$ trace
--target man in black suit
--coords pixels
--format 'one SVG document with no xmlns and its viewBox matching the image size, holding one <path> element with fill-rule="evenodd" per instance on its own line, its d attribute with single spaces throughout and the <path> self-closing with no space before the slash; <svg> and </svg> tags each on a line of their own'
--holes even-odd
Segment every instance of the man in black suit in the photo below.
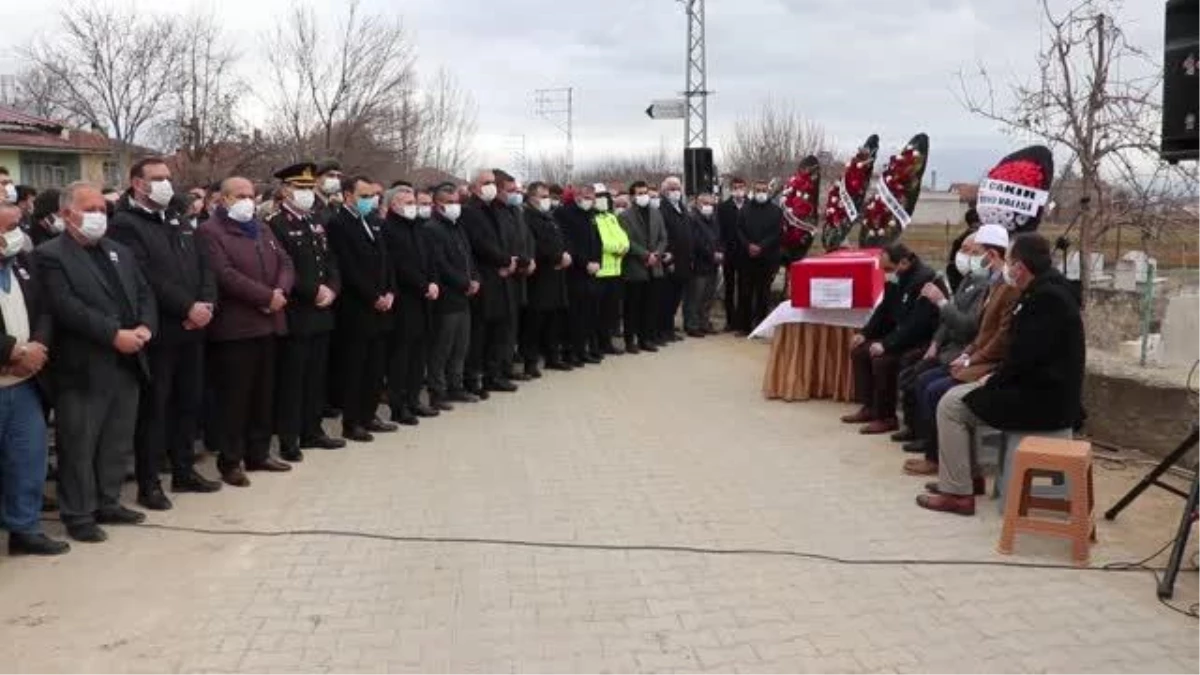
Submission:
<svg viewBox="0 0 1200 675">
<path fill-rule="evenodd" d="M 462 207 L 461 226 L 469 238 L 481 288 L 471 302 L 471 344 L 465 368 L 465 376 L 468 390 L 486 400 L 489 391 L 515 392 L 518 388 L 505 375 L 505 362 L 511 363 L 510 320 L 516 310 L 513 276 L 517 271 L 518 259 L 505 236 L 505 224 L 510 215 L 506 203 L 497 201 L 500 195 L 495 174 L 488 169 L 480 172 L 471 186 L 471 196 Z"/>
<path fill-rule="evenodd" d="M 61 215 L 67 226 L 65 234 L 39 247 L 36 256 L 38 271 L 42 275 L 54 320 L 51 372 L 56 399 L 57 443 L 59 473 L 58 488 L 60 516 L 70 536 L 78 541 L 101 542 L 108 537 L 98 524 L 137 524 L 144 521 L 144 514 L 123 507 L 119 501 L 126 460 L 133 446 L 141 382 L 149 377 L 149 365 L 145 350 L 156 326 L 157 314 L 153 294 L 129 248 L 104 238 L 107 228 L 107 204 L 99 189 L 81 181 L 63 190 Z"/>
<path fill-rule="evenodd" d="M 276 376 L 276 433 L 279 439 L 280 455 L 286 461 L 302 461 L 302 448 L 338 449 L 345 446 L 345 441 L 327 436 L 321 425 L 327 380 L 331 334 L 335 328 L 334 303 L 341 290 L 341 274 L 334 255 L 330 250 L 324 226 L 314 220 L 313 211 L 316 205 L 314 190 L 316 166 L 310 162 L 302 162 L 283 169 L 274 175 L 283 182 L 280 209 L 267 223 L 292 260 L 295 273 L 295 281 L 286 308 L 288 335 L 280 343 Z"/>
<path fill-rule="evenodd" d="M 660 206 L 668 242 L 664 276 L 661 281 L 663 292 L 657 297 L 661 307 L 658 312 L 657 342 L 665 344 L 682 339 L 675 329 L 675 317 L 679 310 L 692 275 L 694 241 L 690 216 L 683 198 L 682 183 L 678 177 L 670 176 L 662 182 L 662 193 L 665 197 Z"/>
<path fill-rule="evenodd" d="M 596 276 L 601 267 L 602 246 L 599 234 L 593 220 L 594 188 L 586 185 L 579 188 L 570 201 L 559 206 L 554 212 L 554 217 L 561 225 L 566 249 L 572 260 L 566 274 L 568 297 L 567 338 L 564 350 L 564 360 L 568 365 L 576 367 L 600 363 L 600 354 L 589 351 L 589 342 L 596 332 L 598 291 Z"/>
<path fill-rule="evenodd" d="M 428 363 L 428 386 L 431 405 L 441 411 L 453 410 L 451 402 L 476 403 L 481 399 L 466 390 L 464 383 L 464 365 L 471 337 L 471 319 L 470 299 L 479 292 L 480 286 L 468 237 L 459 224 L 461 209 L 455 184 L 445 183 L 434 189 L 434 204 L 430 229 L 434 272 L 439 291 L 438 298 L 434 303 L 433 334 Z"/>
<path fill-rule="evenodd" d="M 745 251 L 739 240 L 737 233 L 740 215 L 748 201 L 747 187 L 744 179 L 735 176 L 731 181 L 730 197 L 721 202 L 717 210 L 717 219 L 720 232 L 721 248 L 725 253 L 721 265 L 722 282 L 724 288 L 725 332 L 736 331 L 749 332 L 749 328 L 742 325 L 741 308 L 738 300 L 741 286 L 744 280 Z"/>
<path fill-rule="evenodd" d="M 384 239 L 377 222 L 371 215 L 377 206 L 374 188 L 368 179 L 356 175 L 342 180 L 343 203 L 330 221 L 328 235 L 329 243 L 338 261 L 344 287 L 337 308 L 335 341 L 340 353 L 343 438 L 358 442 L 373 441 L 372 432 L 391 432 L 398 428 L 395 424 L 378 420 L 375 416 L 383 386 L 383 371 L 386 360 L 386 334 L 391 324 L 391 312 L 395 298 L 395 282 Z"/>
<path fill-rule="evenodd" d="M 771 310 L 769 306 L 771 285 L 780 267 L 783 214 L 782 209 L 770 199 L 769 187 L 766 181 L 755 180 L 753 199 L 740 210 L 735 230 L 737 245 L 736 250 L 742 261 L 739 273 L 737 309 L 740 318 L 736 325 L 737 331 L 747 333 L 764 320 Z"/>
<path fill-rule="evenodd" d="M 194 468 L 194 442 L 201 412 L 203 391 L 203 355 L 205 328 L 212 319 L 217 292 L 215 278 L 188 222 L 182 222 L 181 215 L 167 208 L 173 196 L 170 170 L 162 158 L 150 157 L 138 161 L 130 168 L 130 188 L 119 200 L 110 228 L 110 238 L 126 245 L 133 253 L 156 298 L 159 332 L 147 349 L 151 377 L 140 396 L 135 452 L 139 504 L 151 510 L 167 510 L 173 506 L 159 484 L 160 457 L 166 450 L 173 473 L 172 492 L 217 492 L 221 483 L 204 478 Z"/>
<path fill-rule="evenodd" d="M 47 361 L 53 323 L 27 255 L 21 251 L 29 239 L 18 226 L 20 211 L 10 204 L 0 204 L 0 468 L 0 526 L 9 531 L 9 554 L 55 555 L 67 552 L 70 545 L 49 538 L 42 532 L 40 521 L 47 457 L 47 433 L 44 412 L 44 388 L 38 378 Z"/>
</svg>

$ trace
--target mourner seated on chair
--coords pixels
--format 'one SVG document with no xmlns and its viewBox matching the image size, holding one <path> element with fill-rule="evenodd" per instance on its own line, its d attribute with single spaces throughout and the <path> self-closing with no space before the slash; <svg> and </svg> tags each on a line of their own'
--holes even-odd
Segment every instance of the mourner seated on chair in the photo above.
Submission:
<svg viewBox="0 0 1200 675">
<path fill-rule="evenodd" d="M 938 283 L 935 272 L 921 261 L 917 255 L 903 244 L 896 243 L 885 247 L 880 254 L 880 264 L 889 279 L 882 300 L 863 329 L 852 338 L 852 360 L 856 400 L 863 406 L 857 413 L 843 417 L 842 422 L 850 424 L 867 423 L 860 431 L 864 434 L 880 434 L 895 431 L 898 427 L 896 412 L 898 374 L 906 366 L 920 359 L 937 327 L 939 309 L 920 293 L 927 283 Z"/>
<path fill-rule="evenodd" d="M 995 371 L 979 380 L 949 389 L 937 406 L 937 423 L 940 457 L 937 482 L 926 485 L 928 493 L 917 497 L 917 504 L 926 509 L 970 515 L 975 511 L 974 495 L 982 492 L 982 481 L 975 477 L 972 436 L 980 425 L 1008 431 L 1048 431 L 1071 427 L 1078 420 L 1085 359 L 1085 347 L 1081 314 L 1064 276 L 1051 266 L 1050 245 L 1044 237 L 1029 232 L 1013 239 L 1003 277 L 1021 292 L 1011 312 L 1010 342 L 1007 354 Z"/>
</svg>

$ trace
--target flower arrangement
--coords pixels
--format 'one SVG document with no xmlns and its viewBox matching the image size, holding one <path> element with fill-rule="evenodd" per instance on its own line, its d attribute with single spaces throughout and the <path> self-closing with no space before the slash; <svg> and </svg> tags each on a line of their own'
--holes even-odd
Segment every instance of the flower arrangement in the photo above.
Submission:
<svg viewBox="0 0 1200 675">
<path fill-rule="evenodd" d="M 896 240 L 911 221 L 911 215 L 919 197 L 923 175 L 927 164 L 928 148 L 928 136 L 919 133 L 896 154 L 890 157 L 886 168 L 879 178 L 874 192 L 865 209 L 864 221 L 860 231 L 860 246 L 867 247 L 884 245 Z"/>
<path fill-rule="evenodd" d="M 809 155 L 802 160 L 796 172 L 790 179 L 782 192 L 784 220 L 781 244 L 785 260 L 789 262 L 801 259 L 806 255 L 813 242 L 817 226 L 817 215 L 819 195 L 820 173 L 819 162 L 815 156 Z"/>
<path fill-rule="evenodd" d="M 981 182 L 977 200 L 976 208 L 983 223 L 1004 225 L 1013 233 L 1026 232 L 1036 230 L 1049 200 L 1049 189 L 1054 173 L 1053 155 L 1046 146 L 1036 145 L 1026 147 L 1005 157 L 987 174 L 987 178 Z"/>
<path fill-rule="evenodd" d="M 879 143 L 878 135 L 872 134 L 847 163 L 841 181 L 830 187 L 827 194 L 821 238 L 825 250 L 830 251 L 839 249 L 852 228 L 859 218 L 876 159 Z"/>
</svg>

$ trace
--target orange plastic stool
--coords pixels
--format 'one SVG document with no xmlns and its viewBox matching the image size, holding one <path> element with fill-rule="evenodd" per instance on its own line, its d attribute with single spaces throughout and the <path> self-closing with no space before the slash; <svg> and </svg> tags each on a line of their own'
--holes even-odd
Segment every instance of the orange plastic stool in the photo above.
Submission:
<svg viewBox="0 0 1200 675">
<path fill-rule="evenodd" d="M 1015 535 L 1020 531 L 1068 538 L 1073 541 L 1073 561 L 1079 565 L 1087 565 L 1090 555 L 1090 542 L 1095 541 L 1095 524 L 1092 514 L 1094 502 L 1091 446 L 1087 442 L 1030 436 L 1023 439 L 1016 451 L 1006 491 L 1007 499 L 998 551 L 1003 554 L 1012 554 Z M 1034 477 L 1051 477 L 1057 474 L 1065 476 L 1068 489 L 1067 500 L 1034 497 L 1030 491 Z M 1030 517 L 1030 508 L 1068 513 L 1066 521 Z"/>
</svg>

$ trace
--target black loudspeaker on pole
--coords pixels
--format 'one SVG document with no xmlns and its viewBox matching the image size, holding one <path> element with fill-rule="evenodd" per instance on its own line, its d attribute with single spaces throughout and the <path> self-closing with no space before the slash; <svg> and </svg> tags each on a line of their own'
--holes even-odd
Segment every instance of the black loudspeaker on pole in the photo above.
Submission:
<svg viewBox="0 0 1200 675">
<path fill-rule="evenodd" d="M 1174 163 L 1181 161 L 1196 161 L 1200 155 L 1200 111 L 1198 107 L 1198 88 L 1200 65 L 1200 0 L 1167 0 L 1165 8 L 1164 68 L 1161 155 L 1164 160 Z"/>
<path fill-rule="evenodd" d="M 711 192 L 716 184 L 716 178 L 713 160 L 713 153 L 711 148 L 702 147 L 684 149 L 684 188 L 687 195 L 696 195 L 706 192 Z"/>
</svg>

